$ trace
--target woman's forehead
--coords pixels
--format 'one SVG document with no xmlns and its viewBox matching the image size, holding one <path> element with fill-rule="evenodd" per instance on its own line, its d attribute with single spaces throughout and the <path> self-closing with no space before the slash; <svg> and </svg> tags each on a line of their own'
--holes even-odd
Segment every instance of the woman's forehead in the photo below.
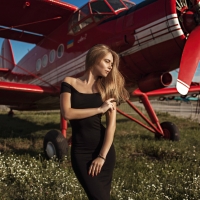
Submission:
<svg viewBox="0 0 200 200">
<path fill-rule="evenodd" d="M 112 63 L 113 61 L 113 55 L 109 52 L 105 54 L 102 59 L 107 59 L 111 61 Z"/>
</svg>

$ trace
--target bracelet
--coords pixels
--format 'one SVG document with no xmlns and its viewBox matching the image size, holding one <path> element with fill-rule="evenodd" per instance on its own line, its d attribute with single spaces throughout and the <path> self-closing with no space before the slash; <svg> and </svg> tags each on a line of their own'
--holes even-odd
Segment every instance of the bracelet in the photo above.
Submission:
<svg viewBox="0 0 200 200">
<path fill-rule="evenodd" d="M 100 155 L 97 156 L 101 158 L 104 160 L 105 160 L 107 159 Z"/>
</svg>

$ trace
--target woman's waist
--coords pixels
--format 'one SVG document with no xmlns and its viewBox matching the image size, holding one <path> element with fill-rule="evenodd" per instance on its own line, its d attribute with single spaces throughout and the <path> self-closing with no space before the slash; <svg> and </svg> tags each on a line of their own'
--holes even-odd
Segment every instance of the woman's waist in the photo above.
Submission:
<svg viewBox="0 0 200 200">
<path fill-rule="evenodd" d="M 98 144 L 103 142 L 104 138 L 104 132 L 99 132 L 99 131 L 95 133 L 95 132 L 90 133 L 86 132 L 88 133 L 82 132 L 78 132 L 72 133 L 72 143 L 75 144 L 77 145 L 75 146 L 94 146 L 98 145 Z"/>
</svg>

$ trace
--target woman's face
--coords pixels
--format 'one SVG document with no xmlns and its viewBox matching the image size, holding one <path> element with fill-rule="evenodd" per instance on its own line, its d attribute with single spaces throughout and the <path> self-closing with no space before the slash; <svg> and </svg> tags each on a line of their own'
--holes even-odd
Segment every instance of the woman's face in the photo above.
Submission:
<svg viewBox="0 0 200 200">
<path fill-rule="evenodd" d="M 99 62 L 98 60 L 94 66 L 93 65 L 92 72 L 95 74 L 93 75 L 104 77 L 106 77 L 112 69 L 113 65 L 113 57 L 111 53 L 107 53 Z"/>
</svg>

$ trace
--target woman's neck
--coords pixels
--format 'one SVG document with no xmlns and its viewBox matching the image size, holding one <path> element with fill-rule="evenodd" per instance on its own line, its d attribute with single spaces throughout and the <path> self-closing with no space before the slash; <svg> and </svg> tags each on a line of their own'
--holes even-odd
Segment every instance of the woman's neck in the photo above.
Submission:
<svg viewBox="0 0 200 200">
<path fill-rule="evenodd" d="M 94 85 L 98 78 L 98 77 L 94 75 L 91 71 L 87 71 L 89 72 L 86 72 L 83 76 L 79 78 L 84 84 L 90 85 Z"/>
</svg>

